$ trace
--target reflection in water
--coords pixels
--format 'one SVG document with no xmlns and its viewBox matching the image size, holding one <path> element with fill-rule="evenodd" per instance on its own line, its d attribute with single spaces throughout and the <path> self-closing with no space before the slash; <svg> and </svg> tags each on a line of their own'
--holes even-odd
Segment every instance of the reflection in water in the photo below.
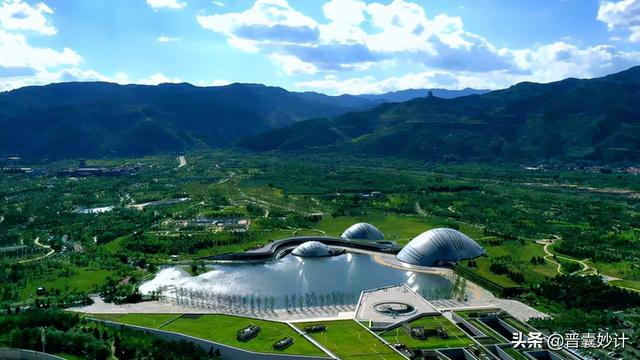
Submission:
<svg viewBox="0 0 640 360">
<path fill-rule="evenodd" d="M 272 296 L 276 298 L 277 306 L 281 307 L 284 295 L 312 293 L 319 294 L 334 293 L 358 294 L 364 290 L 403 283 L 407 283 L 416 291 L 427 297 L 445 297 L 449 295 L 453 286 L 451 281 L 441 276 L 394 269 L 378 264 L 367 255 L 352 253 L 348 253 L 337 256 L 320 258 L 301 258 L 291 255 L 270 262 L 253 264 L 221 264 L 213 266 L 212 271 L 194 277 L 177 268 L 164 269 L 152 280 L 141 285 L 140 292 L 147 293 L 162 288 L 169 290 L 179 288 L 194 290 L 201 290 L 217 294 L 240 295 Z M 357 295 L 352 297 L 357 300 Z"/>
</svg>

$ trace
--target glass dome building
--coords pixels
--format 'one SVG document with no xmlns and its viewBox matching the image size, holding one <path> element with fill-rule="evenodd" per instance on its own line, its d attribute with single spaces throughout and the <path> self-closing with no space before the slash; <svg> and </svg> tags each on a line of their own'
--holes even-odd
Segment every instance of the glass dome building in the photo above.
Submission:
<svg viewBox="0 0 640 360">
<path fill-rule="evenodd" d="M 321 257 L 330 256 L 334 254 L 331 248 L 324 244 L 320 242 L 316 241 L 307 241 L 297 246 L 292 252 L 293 255 L 303 257 Z"/>
<path fill-rule="evenodd" d="M 367 223 L 358 223 L 353 225 L 343 232 L 340 237 L 344 239 L 363 240 L 371 240 L 375 241 L 384 239 L 384 234 L 378 229 L 372 225 Z"/>
<path fill-rule="evenodd" d="M 421 234 L 408 243 L 397 255 L 398 260 L 409 264 L 425 266 L 436 266 L 445 262 L 462 260 L 475 258 L 486 254 L 485 250 L 472 239 L 464 234 L 456 230 L 447 228 L 435 228 Z"/>
</svg>

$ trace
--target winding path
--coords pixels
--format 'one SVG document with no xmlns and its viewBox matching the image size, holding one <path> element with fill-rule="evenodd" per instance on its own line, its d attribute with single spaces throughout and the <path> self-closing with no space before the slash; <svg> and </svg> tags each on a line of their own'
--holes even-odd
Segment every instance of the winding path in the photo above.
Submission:
<svg viewBox="0 0 640 360">
<path fill-rule="evenodd" d="M 34 244 L 41 247 L 50 250 L 45 255 L 35 258 L 18 261 L 18 263 L 27 263 L 43 259 L 52 255 L 55 253 L 55 250 L 51 248 L 51 246 L 39 243 L 39 237 L 34 240 Z"/>
<path fill-rule="evenodd" d="M 582 266 L 582 270 L 576 271 L 583 273 L 591 272 L 593 275 L 598 273 L 597 269 L 591 267 L 582 260 L 577 260 L 555 254 L 551 252 L 548 248 L 551 245 L 555 242 L 554 240 L 547 239 L 543 240 L 535 241 L 539 244 L 544 245 L 543 250 L 547 254 L 544 258 L 545 260 L 557 265 L 557 272 L 560 274 L 564 274 L 561 270 L 562 265 L 560 263 L 553 260 L 554 254 L 556 258 L 561 259 L 566 261 L 575 262 Z"/>
</svg>

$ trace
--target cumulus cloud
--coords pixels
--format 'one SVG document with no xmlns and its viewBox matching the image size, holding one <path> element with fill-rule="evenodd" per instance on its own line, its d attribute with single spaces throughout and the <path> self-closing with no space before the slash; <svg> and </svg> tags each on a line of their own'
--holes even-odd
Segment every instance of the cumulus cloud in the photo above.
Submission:
<svg viewBox="0 0 640 360">
<path fill-rule="evenodd" d="M 408 0 L 377 1 L 349 0 L 328 0 L 322 7 L 323 19 L 312 19 L 294 8 L 285 0 L 256 0 L 249 10 L 197 17 L 202 27 L 223 35 L 232 46 L 247 52 L 264 54 L 287 75 L 308 76 L 322 74 L 323 78 L 296 82 L 299 88 L 314 88 L 336 93 L 358 93 L 394 90 L 413 87 L 435 87 L 462 88 L 466 87 L 501 88 L 519 81 L 553 81 L 568 77 L 591 77 L 622 70 L 634 65 L 640 60 L 640 53 L 633 51 L 624 52 L 611 45 L 577 46 L 569 39 L 522 49 L 500 48 L 485 38 L 466 30 L 462 18 L 445 14 L 428 14 L 428 8 Z M 640 0 L 602 1 L 597 19 L 607 23 L 610 29 L 625 28 L 632 32 L 630 40 L 640 39 Z M 378 79 L 372 76 L 358 76 L 357 72 L 377 67 L 381 73 L 391 73 L 403 66 L 413 70 L 408 74 Z"/>
<path fill-rule="evenodd" d="M 182 81 L 178 78 L 171 78 L 162 73 L 156 73 L 154 74 L 149 76 L 149 77 L 138 80 L 134 82 L 138 84 L 149 85 L 156 85 L 164 83 L 178 83 Z"/>
<path fill-rule="evenodd" d="M 0 79 L 0 91 L 5 91 L 26 86 L 39 85 L 43 85 L 53 83 L 75 81 L 105 81 L 116 82 L 114 79 L 92 70 L 83 70 L 75 67 L 71 67 L 55 71 L 50 71 L 45 69 L 40 71 L 36 71 L 28 76 L 19 76 L 8 78 L 4 78 Z"/>
<path fill-rule="evenodd" d="M 57 51 L 49 48 L 34 47 L 27 42 L 27 38 L 23 34 L 10 33 L 0 29 L 0 66 L 9 67 L 28 67 L 37 70 L 42 70 L 49 67 L 53 67 L 61 65 L 78 65 L 82 60 L 79 54 L 69 48 L 65 48 L 61 51 Z"/>
<path fill-rule="evenodd" d="M 68 67 L 54 71 L 44 70 L 36 72 L 27 76 L 19 76 L 7 78 L 2 78 L 2 67 L 0 67 L 0 91 L 5 91 L 27 86 L 40 85 L 44 85 L 52 83 L 67 82 L 100 81 L 122 84 L 131 84 L 156 85 L 163 83 L 175 83 L 181 80 L 177 78 L 171 78 L 161 73 L 157 73 L 141 79 L 131 79 L 125 72 L 119 72 L 112 76 L 106 75 L 94 70 L 84 70 L 77 67 Z"/>
<path fill-rule="evenodd" d="M 318 68 L 314 65 L 310 63 L 305 62 L 294 56 L 280 54 L 276 53 L 270 55 L 270 59 L 276 64 L 280 66 L 287 75 L 300 74 L 314 74 L 318 72 Z"/>
<path fill-rule="evenodd" d="M 318 37 L 318 30 L 315 20 L 292 8 L 286 0 L 257 0 L 252 7 L 244 12 L 208 15 L 197 15 L 197 21 L 202 27 L 226 36 L 229 44 L 244 51 L 257 52 L 262 48 L 277 44 L 300 44 L 314 42 Z"/>
<path fill-rule="evenodd" d="M 0 91 L 4 91 L 31 85 L 41 85 L 59 82 L 82 81 L 104 81 L 125 84 L 129 83 L 152 84 L 171 82 L 179 82 L 179 78 L 171 78 L 161 73 L 157 73 L 144 78 L 131 80 L 126 73 L 117 73 L 113 76 L 109 76 L 94 70 L 81 69 L 82 57 L 71 48 L 65 47 L 59 50 L 40 46 L 34 46 L 30 41 L 27 32 L 36 33 L 43 35 L 56 35 L 56 30 L 47 17 L 54 13 L 45 3 L 38 3 L 32 6 L 20 0 L 0 0 Z M 174 41 L 178 39 L 162 36 L 157 41 Z"/>
<path fill-rule="evenodd" d="M 53 10 L 44 3 L 40 2 L 32 6 L 21 0 L 5 0 L 0 2 L 0 28 L 11 31 L 30 31 L 45 35 L 55 35 L 57 31 L 55 27 L 49 23 L 46 15 L 53 14 Z"/>
<path fill-rule="evenodd" d="M 252 7 L 243 12 L 198 16 L 198 21 L 202 27 L 224 35 L 231 45 L 244 51 L 269 55 L 278 54 L 277 58 L 288 57 L 286 61 L 275 61 L 287 73 L 291 73 L 294 56 L 301 63 L 311 65 L 316 69 L 333 71 L 346 70 L 362 70 L 391 58 L 395 58 L 433 67 L 463 70 L 473 68 L 477 71 L 489 71 L 497 69 L 513 69 L 516 61 L 510 52 L 496 48 L 483 38 L 464 31 L 462 20 L 458 17 L 452 17 L 442 14 L 428 18 L 424 8 L 417 4 L 402 0 L 395 0 L 388 4 L 376 2 L 368 3 L 358 0 L 330 0 L 323 5 L 322 10 L 327 21 L 321 23 L 296 10 L 285 0 L 257 0 Z M 307 71 L 297 71 L 293 73 L 310 73 L 312 67 L 306 66 Z"/>
<path fill-rule="evenodd" d="M 180 9 L 186 6 L 186 3 L 182 2 L 180 2 L 177 0 L 148 0 L 146 1 L 148 5 L 155 9 L 165 8 L 174 9 Z"/>
<path fill-rule="evenodd" d="M 230 84 L 231 84 L 231 82 L 227 80 L 221 79 L 215 79 L 217 80 L 213 80 L 210 85 L 213 86 L 226 86 Z"/>
<path fill-rule="evenodd" d="M 175 37 L 161 36 L 157 38 L 157 41 L 161 43 L 175 42 L 180 41 L 180 38 Z"/>
<path fill-rule="evenodd" d="M 626 69 L 636 64 L 640 56 L 640 51 L 630 52 L 620 51 L 609 45 L 601 45 L 585 48 L 581 48 L 565 42 L 557 42 L 532 49 L 518 50 L 516 58 L 523 71 L 494 70 L 483 72 L 464 70 L 430 70 L 380 79 L 369 76 L 358 78 L 340 78 L 334 75 L 326 75 L 323 79 L 297 82 L 296 87 L 303 89 L 317 89 L 336 94 L 345 93 L 353 94 L 372 93 L 382 93 L 399 89 L 420 88 L 437 88 L 460 89 L 468 87 L 482 89 L 498 89 L 523 81 L 550 82 L 572 77 L 587 78 L 601 76 Z"/>
<path fill-rule="evenodd" d="M 65 47 L 60 50 L 32 45 L 27 35 L 35 34 L 51 36 L 57 33 L 56 29 L 50 22 L 48 18 L 54 12 L 44 3 L 38 3 L 30 5 L 20 0 L 0 0 L 0 90 L 7 90 L 29 85 L 47 84 L 52 82 L 71 81 L 82 78 L 94 76 L 98 73 L 79 70 L 77 66 L 82 60 L 81 56 L 71 48 Z"/>
<path fill-rule="evenodd" d="M 597 16 L 598 20 L 606 23 L 609 30 L 619 29 L 623 29 L 630 32 L 629 41 L 634 42 L 640 42 L 640 0 L 623 0 L 619 1 L 603 1 L 600 5 Z"/>
</svg>

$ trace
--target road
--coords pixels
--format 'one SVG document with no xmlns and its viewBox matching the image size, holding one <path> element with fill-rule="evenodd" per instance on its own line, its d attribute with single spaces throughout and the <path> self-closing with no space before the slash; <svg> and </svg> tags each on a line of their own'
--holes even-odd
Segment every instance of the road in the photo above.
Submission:
<svg viewBox="0 0 640 360">
<path fill-rule="evenodd" d="M 34 244 L 41 247 L 50 250 L 45 255 L 35 258 L 18 261 L 18 263 L 27 263 L 40 260 L 50 256 L 54 254 L 55 250 L 50 247 L 49 245 L 41 244 L 39 241 L 39 237 L 35 239 Z"/>
</svg>

